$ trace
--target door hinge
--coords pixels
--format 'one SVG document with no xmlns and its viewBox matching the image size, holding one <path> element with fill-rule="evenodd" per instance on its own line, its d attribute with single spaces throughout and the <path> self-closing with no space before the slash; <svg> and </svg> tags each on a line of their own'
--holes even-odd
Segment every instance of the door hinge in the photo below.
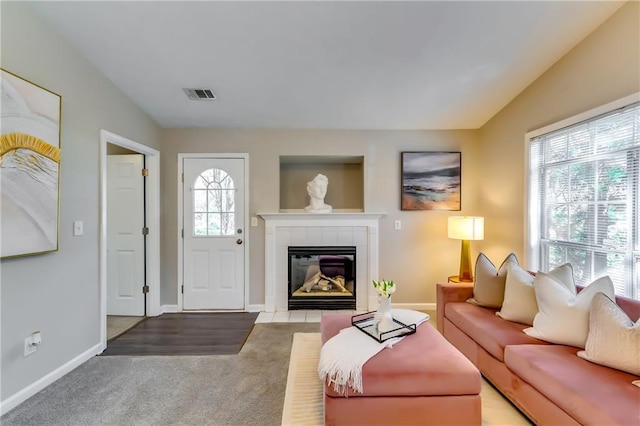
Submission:
<svg viewBox="0 0 640 426">
<path fill-rule="evenodd" d="M 184 228 L 183 230 L 182 228 L 181 233 L 182 238 L 184 238 Z"/>
<path fill-rule="evenodd" d="M 143 227 L 142 230 L 142 234 L 144 235 L 148 235 L 149 233 L 149 228 L 147 227 Z"/>
<path fill-rule="evenodd" d="M 143 168 L 142 171 L 142 176 L 147 177 L 145 176 L 149 176 L 149 170 L 145 168 Z"/>
<path fill-rule="evenodd" d="M 148 285 L 145 285 L 142 287 L 142 291 L 144 294 L 149 293 L 149 287 Z"/>
<path fill-rule="evenodd" d="M 181 176 L 181 181 L 184 182 L 184 173 L 182 173 Z"/>
<path fill-rule="evenodd" d="M 184 294 L 184 285 L 182 285 L 181 288 L 181 293 Z"/>
</svg>

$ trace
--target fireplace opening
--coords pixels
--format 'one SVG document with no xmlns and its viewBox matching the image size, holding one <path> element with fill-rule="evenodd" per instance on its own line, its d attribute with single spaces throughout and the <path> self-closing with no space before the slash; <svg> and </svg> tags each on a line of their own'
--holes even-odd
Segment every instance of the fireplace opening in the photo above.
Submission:
<svg viewBox="0 0 640 426">
<path fill-rule="evenodd" d="M 319 246 L 297 246 L 288 248 L 288 256 L 289 270 L 288 275 L 289 289 L 288 310 L 311 309 L 334 310 L 356 310 L 356 246 L 337 246 L 333 247 Z"/>
</svg>

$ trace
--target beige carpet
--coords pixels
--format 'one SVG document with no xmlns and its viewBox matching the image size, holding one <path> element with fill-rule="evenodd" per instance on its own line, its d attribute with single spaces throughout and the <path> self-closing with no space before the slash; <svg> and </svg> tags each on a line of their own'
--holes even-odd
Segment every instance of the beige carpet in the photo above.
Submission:
<svg viewBox="0 0 640 426">
<path fill-rule="evenodd" d="M 317 368 L 321 343 L 319 333 L 294 333 L 283 411 L 282 426 L 311 426 L 324 424 L 322 385 L 318 377 Z M 483 425 L 490 426 L 503 425 L 507 426 L 530 425 L 533 424 L 515 408 L 491 385 L 484 378 L 481 392 L 482 404 L 482 413 Z"/>
</svg>

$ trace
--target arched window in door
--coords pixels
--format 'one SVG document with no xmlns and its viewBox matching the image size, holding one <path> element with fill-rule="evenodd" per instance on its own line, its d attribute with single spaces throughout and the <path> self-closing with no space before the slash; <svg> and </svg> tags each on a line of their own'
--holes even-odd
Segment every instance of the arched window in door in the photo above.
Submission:
<svg viewBox="0 0 640 426">
<path fill-rule="evenodd" d="M 223 169 L 207 169 L 196 178 L 193 188 L 193 210 L 194 214 L 193 231 L 193 236 L 230 236 L 235 235 L 235 220 L 234 205 L 235 191 L 233 179 Z"/>
</svg>

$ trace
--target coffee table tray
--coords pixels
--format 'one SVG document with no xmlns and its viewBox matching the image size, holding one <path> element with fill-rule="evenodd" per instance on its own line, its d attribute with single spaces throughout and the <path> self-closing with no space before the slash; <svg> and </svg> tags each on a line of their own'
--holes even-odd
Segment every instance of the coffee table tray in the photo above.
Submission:
<svg viewBox="0 0 640 426">
<path fill-rule="evenodd" d="M 397 327 L 389 331 L 380 333 L 377 328 L 377 323 L 374 318 L 376 311 L 373 311 L 355 315 L 351 317 L 351 324 L 375 340 L 379 343 L 386 341 L 393 338 L 405 336 L 413 334 L 416 332 L 416 324 L 407 325 L 394 318 L 393 321 L 396 323 Z"/>
</svg>

